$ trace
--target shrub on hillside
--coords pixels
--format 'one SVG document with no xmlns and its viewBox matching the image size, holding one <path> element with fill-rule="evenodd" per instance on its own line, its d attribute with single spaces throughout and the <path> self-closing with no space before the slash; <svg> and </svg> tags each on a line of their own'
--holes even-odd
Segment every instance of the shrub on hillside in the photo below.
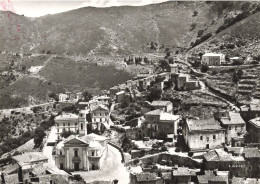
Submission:
<svg viewBox="0 0 260 184">
<path fill-rule="evenodd" d="M 190 31 L 194 30 L 196 27 L 196 23 L 192 23 L 190 29 Z"/>
<path fill-rule="evenodd" d="M 209 66 L 207 65 L 202 65 L 201 70 L 201 72 L 205 73 L 209 70 Z"/>
<path fill-rule="evenodd" d="M 198 12 L 196 11 L 194 11 L 192 16 L 194 17 L 198 15 Z"/>
<path fill-rule="evenodd" d="M 224 30 L 237 22 L 241 21 L 242 20 L 250 15 L 250 12 L 249 11 L 245 11 L 245 12 L 239 14 L 234 18 L 228 18 L 224 20 L 224 24 L 221 26 L 216 30 L 216 34 Z"/>
<path fill-rule="evenodd" d="M 198 37 L 201 37 L 203 35 L 204 31 L 205 30 L 199 30 L 198 33 Z"/>
</svg>

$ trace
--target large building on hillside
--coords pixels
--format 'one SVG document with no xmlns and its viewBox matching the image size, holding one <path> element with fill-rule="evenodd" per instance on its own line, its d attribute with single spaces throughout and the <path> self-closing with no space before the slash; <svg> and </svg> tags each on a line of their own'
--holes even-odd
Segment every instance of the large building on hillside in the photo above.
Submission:
<svg viewBox="0 0 260 184">
<path fill-rule="evenodd" d="M 245 138 L 246 130 L 246 124 L 244 120 L 242 118 L 239 113 L 233 112 L 224 111 L 220 111 L 220 112 L 215 113 L 215 118 L 217 118 L 221 123 L 221 124 L 226 131 L 225 132 L 225 141 L 227 145 L 238 146 L 243 146 Z"/>
<path fill-rule="evenodd" d="M 110 116 L 109 109 L 104 105 L 99 105 L 95 107 L 91 110 L 91 129 L 93 130 L 95 129 L 100 130 L 103 128 L 101 127 L 105 127 L 109 126 L 110 122 Z"/>
<path fill-rule="evenodd" d="M 62 170 L 71 171 L 78 171 L 83 170 L 87 171 L 92 170 L 98 170 L 102 168 L 102 164 L 107 154 L 107 150 L 108 148 L 107 143 L 108 139 L 105 137 L 100 136 L 95 134 L 90 134 L 82 137 L 80 137 L 73 135 L 69 136 L 68 138 L 58 143 L 58 144 L 55 149 L 55 163 L 58 168 Z"/>
<path fill-rule="evenodd" d="M 185 141 L 185 142 L 190 149 L 191 150 L 201 150 L 212 149 L 220 147 L 222 147 L 225 142 L 225 129 L 223 129 L 220 125 L 218 121 L 217 121 L 213 118 L 209 119 L 201 120 L 191 120 L 187 119 L 184 123 L 183 128 L 183 134 Z"/>
<path fill-rule="evenodd" d="M 172 113 L 173 107 L 172 103 L 169 101 L 153 101 L 151 105 L 154 111 L 155 110 L 157 109 L 164 110 L 165 112 Z"/>
<path fill-rule="evenodd" d="M 248 125 L 248 129 L 250 140 L 253 143 L 260 143 L 260 117 L 253 119 L 249 121 Z"/>
<path fill-rule="evenodd" d="M 260 105 L 258 104 L 248 104 L 250 105 L 245 105 L 240 107 L 241 110 L 240 113 L 242 117 L 245 121 L 248 121 L 255 118 L 260 117 Z"/>
<path fill-rule="evenodd" d="M 79 116 L 71 113 L 64 113 L 60 115 L 56 117 L 55 117 L 54 121 L 56 126 L 57 134 L 58 139 L 61 139 L 61 136 L 62 132 L 67 131 L 76 132 L 74 133 L 79 133 L 78 117 Z"/>
<path fill-rule="evenodd" d="M 173 134 L 176 136 L 177 136 L 179 127 L 179 124 L 181 120 L 181 116 L 171 114 L 159 109 L 148 112 L 144 115 L 145 119 L 145 121 L 142 126 L 143 131 L 144 135 L 153 138 L 158 138 L 165 137 L 169 134 Z"/>
<path fill-rule="evenodd" d="M 221 64 L 225 63 L 225 55 L 223 54 L 209 53 L 205 53 L 202 57 L 202 65 L 215 66 L 221 65 Z"/>
</svg>

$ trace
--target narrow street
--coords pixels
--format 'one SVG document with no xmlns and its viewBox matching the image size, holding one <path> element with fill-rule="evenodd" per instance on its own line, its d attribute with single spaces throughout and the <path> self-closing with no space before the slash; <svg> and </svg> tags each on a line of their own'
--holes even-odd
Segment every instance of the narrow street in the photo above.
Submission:
<svg viewBox="0 0 260 184">
<path fill-rule="evenodd" d="M 44 155 L 49 158 L 48 163 L 53 164 L 55 168 L 55 163 L 55 162 L 52 155 L 53 150 L 54 146 L 48 146 L 48 143 L 52 143 L 56 141 L 57 137 L 56 133 L 56 129 L 54 125 L 51 129 L 51 130 L 47 138 L 47 140 L 43 148 L 43 155 Z"/>
</svg>

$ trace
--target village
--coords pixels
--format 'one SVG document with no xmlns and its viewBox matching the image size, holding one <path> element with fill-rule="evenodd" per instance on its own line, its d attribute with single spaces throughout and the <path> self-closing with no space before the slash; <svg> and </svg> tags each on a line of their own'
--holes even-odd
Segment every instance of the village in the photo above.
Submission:
<svg viewBox="0 0 260 184">
<path fill-rule="evenodd" d="M 81 92 L 69 92 L 51 95 L 52 100 L 42 105 L 31 107 L 32 111 L 53 118 L 53 124 L 46 128 L 46 134 L 39 143 L 43 148 L 37 151 L 26 151 L 18 152 L 12 151 L 5 156 L 9 158 L 2 166 L 1 177 L 3 183 L 83 183 L 140 184 L 147 183 L 151 184 L 190 183 L 206 184 L 211 183 L 231 184 L 244 183 L 259 183 L 260 173 L 260 103 L 237 104 L 210 89 L 203 78 L 205 74 L 204 70 L 214 67 L 226 65 L 225 54 L 205 53 L 200 60 L 201 71 L 194 67 L 188 62 L 178 60 L 158 62 L 156 66 L 145 73 L 141 73 L 132 79 L 104 91 L 102 95 L 95 96 L 87 91 Z M 128 61 L 123 61 L 128 65 L 135 64 Z M 178 96 L 182 97 L 180 101 L 176 100 Z"/>
</svg>

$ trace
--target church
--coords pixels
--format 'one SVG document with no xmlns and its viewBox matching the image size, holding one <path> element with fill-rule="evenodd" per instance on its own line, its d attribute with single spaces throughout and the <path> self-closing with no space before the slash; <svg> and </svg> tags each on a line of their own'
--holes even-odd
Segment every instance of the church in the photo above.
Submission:
<svg viewBox="0 0 260 184">
<path fill-rule="evenodd" d="M 69 172 L 72 171 L 78 171 L 82 170 L 87 171 L 94 170 L 98 170 L 102 168 L 102 164 L 107 154 L 108 150 L 108 146 L 107 144 L 108 138 L 92 133 L 84 136 L 72 135 L 66 139 L 59 142 L 56 147 L 55 152 L 55 163 L 58 168 Z"/>
</svg>

